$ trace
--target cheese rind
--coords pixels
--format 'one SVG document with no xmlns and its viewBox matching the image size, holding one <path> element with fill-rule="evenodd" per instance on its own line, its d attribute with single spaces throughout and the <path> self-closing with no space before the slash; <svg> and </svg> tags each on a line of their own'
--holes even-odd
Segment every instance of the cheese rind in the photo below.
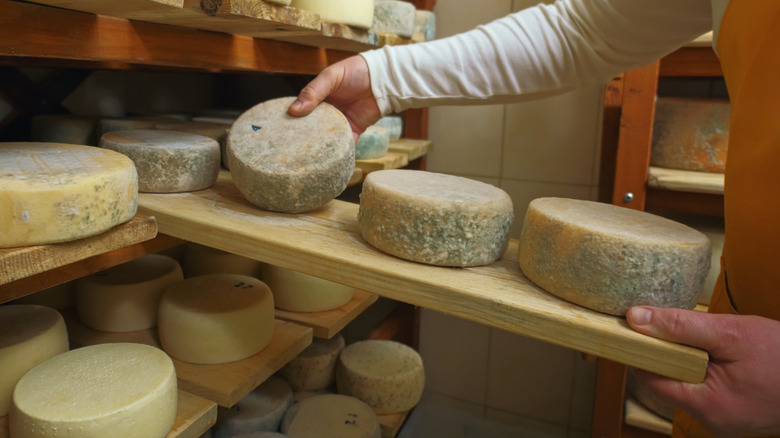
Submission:
<svg viewBox="0 0 780 438">
<path fill-rule="evenodd" d="M 416 10 L 415 16 L 414 33 L 412 37 L 413 41 L 420 42 L 430 41 L 435 39 L 435 32 L 436 26 L 435 13 L 427 10 Z"/>
<path fill-rule="evenodd" d="M 135 167 L 130 159 L 121 154 L 95 147 L 52 143 L 0 143 L 0 248 L 54 243 L 70 241 L 99 234 L 132 218 L 137 211 L 138 180 Z"/>
<path fill-rule="evenodd" d="M 339 393 L 355 397 L 365 402 L 378 414 L 390 414 L 408 411 L 418 403 L 423 393 L 425 378 L 422 360 L 419 354 L 411 348 L 398 342 L 381 340 L 368 340 L 354 343 L 344 348 L 340 354 L 337 372 L 337 385 Z"/>
<path fill-rule="evenodd" d="M 13 390 L 18 381 L 25 373 L 38 364 L 52 357 L 67 351 L 69 346 L 66 327 L 62 316 L 55 310 L 48 307 L 36 305 L 5 305 L 0 307 L 0 372 L 0 417 L 8 414 Z"/>
<path fill-rule="evenodd" d="M 520 268 L 529 279 L 550 293 L 577 304 L 606 313 L 623 316 L 631 306 L 644 305 L 667 307 L 694 308 L 710 264 L 710 242 L 702 233 L 679 223 L 647 213 L 597 202 L 558 198 L 539 198 L 529 204 L 519 242 L 518 256 Z"/>
<path fill-rule="evenodd" d="M 54 357 L 36 366 L 21 378 L 14 391 L 12 408 L 9 419 L 11 437 L 20 438 L 45 437 L 62 438 L 102 438 L 112 436 L 131 438 L 161 438 L 167 435 L 176 417 L 178 395 L 175 370 L 171 359 L 158 348 L 140 344 L 123 343 L 94 345 L 73 350 Z"/>
<path fill-rule="evenodd" d="M 415 17 L 416 7 L 411 3 L 406 1 L 396 0 L 376 0 L 374 3 L 374 20 L 372 28 L 378 33 L 388 33 L 410 38 L 414 33 Z"/>
<path fill-rule="evenodd" d="M 277 431 L 284 415 L 287 410 L 293 403 L 293 393 L 288 383 L 281 378 L 272 376 L 230 408 L 218 407 L 218 417 L 212 433 L 215 438 L 232 438 L 236 436 L 263 431 Z"/>
<path fill-rule="evenodd" d="M 273 293 L 275 306 L 281 309 L 296 312 L 316 312 L 334 309 L 344 305 L 352 299 L 354 292 L 354 288 L 327 280 L 272 265 L 264 265 L 262 271 L 263 281 L 267 283 Z"/>
<path fill-rule="evenodd" d="M 385 128 L 388 132 L 389 141 L 396 141 L 400 139 L 402 135 L 403 129 L 403 120 L 400 116 L 394 115 L 389 115 L 381 118 L 376 122 L 373 126 Z"/>
<path fill-rule="evenodd" d="M 370 407 L 356 398 L 338 394 L 326 394 L 312 397 L 295 404 L 289 409 L 282 421 L 281 432 L 291 438 L 381 438 L 380 426 L 376 415 Z"/>
<path fill-rule="evenodd" d="M 341 351 L 345 346 L 344 336 L 338 335 L 330 339 L 314 338 L 310 346 L 302 352 L 280 370 L 279 374 L 288 382 L 294 391 L 322 391 L 334 385 L 335 381 L 337 359 Z"/>
<path fill-rule="evenodd" d="M 370 159 L 379 158 L 387 154 L 389 146 L 389 138 L 388 131 L 384 128 L 376 126 L 369 126 L 359 137 L 356 146 L 355 159 Z"/>
<path fill-rule="evenodd" d="M 165 122 L 156 124 L 154 129 L 184 132 L 192 134 L 204 136 L 213 139 L 219 144 L 220 150 L 220 160 L 223 167 L 227 168 L 226 143 L 228 134 L 231 124 L 225 123 L 218 123 L 202 121 L 174 121 L 172 122 Z"/>
<path fill-rule="evenodd" d="M 465 178 L 429 172 L 408 170 L 384 170 L 371 173 L 366 177 L 360 199 L 358 222 L 360 233 L 366 241 L 378 249 L 404 259 L 440 266 L 476 266 L 489 264 L 501 257 L 508 243 L 509 231 L 513 218 L 513 209 L 511 199 L 503 190 L 487 184 Z"/>
<path fill-rule="evenodd" d="M 292 0 L 290 6 L 318 14 L 325 22 L 339 23 L 363 29 L 369 29 L 372 25 L 374 18 L 374 0 Z"/>
<path fill-rule="evenodd" d="M 243 359 L 258 353 L 270 343 L 274 326 L 273 298 L 267 285 L 259 280 L 248 276 L 231 274 L 214 274 L 188 278 L 169 287 L 160 300 L 158 323 L 158 332 L 163 349 L 174 358 L 190 363 L 201 364 L 227 363 Z"/>
<path fill-rule="evenodd" d="M 298 213 L 308 211 L 325 205 L 343 191 L 350 179 L 354 169 L 355 146 L 351 129 L 347 120 L 335 107 L 325 103 L 320 104 L 311 114 L 301 118 L 290 116 L 286 110 L 294 100 L 294 96 L 266 101 L 248 110 L 237 119 L 230 131 L 227 145 L 228 161 L 234 182 L 241 193 L 248 201 L 262 209 L 287 213 Z"/>
</svg>

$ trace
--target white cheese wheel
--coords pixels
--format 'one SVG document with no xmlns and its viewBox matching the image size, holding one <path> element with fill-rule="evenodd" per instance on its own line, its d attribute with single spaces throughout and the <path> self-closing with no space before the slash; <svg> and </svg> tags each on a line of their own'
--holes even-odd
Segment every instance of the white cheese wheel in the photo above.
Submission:
<svg viewBox="0 0 780 438">
<path fill-rule="evenodd" d="M 365 402 L 378 414 L 390 414 L 408 411 L 418 403 L 423 393 L 425 376 L 421 357 L 414 349 L 398 342 L 383 340 L 365 340 L 348 345 L 341 352 L 337 369 L 337 382 L 338 392 L 355 397 Z"/>
<path fill-rule="evenodd" d="M 72 350 L 54 357 L 36 366 L 21 378 L 15 389 L 9 421 L 11 438 L 47 437 L 58 438 L 99 438 L 112 437 L 135 438 L 161 438 L 167 435 L 176 417 L 178 396 L 175 370 L 171 359 L 159 349 L 141 344 L 122 343 L 96 345 Z"/>
<path fill-rule="evenodd" d="M 374 18 L 374 0 L 292 0 L 290 6 L 300 9 L 319 14 L 323 21 L 344 24 L 358 28 L 365 29 L 371 28 Z"/>
<path fill-rule="evenodd" d="M 272 376 L 230 408 L 218 407 L 217 421 L 212 431 L 214 438 L 231 438 L 254 432 L 267 431 L 278 431 L 283 417 L 288 408 L 293 404 L 293 393 L 288 383 L 281 378 Z"/>
<path fill-rule="evenodd" d="M 296 312 L 316 312 L 334 309 L 344 305 L 352 299 L 354 292 L 354 288 L 327 280 L 272 265 L 264 265 L 262 277 L 273 293 L 275 306 L 281 309 Z"/>
<path fill-rule="evenodd" d="M 253 204 L 263 209 L 287 213 L 300 213 L 323 206 L 343 191 L 352 175 L 354 168 L 355 146 L 351 129 L 347 120 L 335 107 L 322 102 L 310 115 L 301 118 L 290 116 L 286 111 L 296 97 L 287 97 L 267 101 L 253 107 L 239 117 L 232 127 L 228 137 L 228 161 L 234 182 L 243 196 Z"/>
<path fill-rule="evenodd" d="M 186 245 L 183 255 L 183 266 L 185 277 L 192 277 L 200 275 L 213 274 L 240 274 L 261 279 L 263 263 L 255 260 L 206 246 L 197 244 L 191 242 Z"/>
<path fill-rule="evenodd" d="M 396 141 L 400 139 L 402 135 L 403 129 L 403 119 L 399 116 L 393 115 L 389 115 L 381 118 L 372 126 L 382 127 L 388 130 L 389 141 Z"/>
<path fill-rule="evenodd" d="M 183 274 L 178 262 L 171 257 L 155 254 L 150 254 L 82 278 L 76 281 L 76 308 L 80 321 L 92 329 L 108 332 L 127 332 L 148 329 L 157 326 L 158 309 L 160 297 L 168 287 L 183 280 Z"/>
<path fill-rule="evenodd" d="M 369 159 L 380 158 L 387 154 L 389 146 L 389 138 L 388 131 L 384 128 L 376 126 L 369 126 L 359 137 L 356 146 L 355 159 Z"/>
<path fill-rule="evenodd" d="M 415 17 L 414 32 L 412 39 L 416 42 L 423 42 L 435 39 L 436 21 L 434 12 L 426 10 L 416 10 Z"/>
<path fill-rule="evenodd" d="M 194 191 L 207 188 L 214 184 L 218 176 L 221 161 L 219 145 L 215 140 L 204 136 L 182 132 L 162 130 L 126 130 L 105 133 L 100 140 L 101 147 L 119 152 L 132 159 L 138 171 L 139 192 L 168 193 Z"/>
<path fill-rule="evenodd" d="M 226 143 L 229 130 L 232 123 L 219 123 L 200 121 L 177 121 L 172 122 L 163 122 L 155 125 L 155 129 L 185 132 L 207 137 L 217 141 L 220 147 L 220 160 L 223 167 L 227 168 Z"/>
<path fill-rule="evenodd" d="M 400 0 L 376 0 L 374 3 L 374 19 L 372 29 L 378 33 L 386 33 L 411 38 L 414 32 L 416 9 L 413 3 Z"/>
<path fill-rule="evenodd" d="M 174 358 L 194 364 L 211 364 L 232 362 L 246 358 L 263 350 L 271 342 L 274 326 L 274 313 L 273 298 L 268 287 L 262 281 L 247 276 L 231 274 L 214 274 L 188 278 L 169 287 L 160 300 L 158 323 L 158 332 L 163 349 Z"/>
<path fill-rule="evenodd" d="M 370 407 L 356 398 L 338 394 L 327 394 L 312 397 L 295 404 L 286 413 L 281 426 L 281 432 L 290 438 L 381 438 L 380 426 L 376 415 Z"/>
<path fill-rule="evenodd" d="M 99 234 L 132 218 L 137 211 L 138 180 L 135 167 L 130 159 L 119 153 L 95 147 L 52 143 L 0 143 L 0 241 L 0 248 L 65 242 Z"/>
<path fill-rule="evenodd" d="M 98 142 L 97 133 L 97 119 L 93 117 L 68 114 L 51 114 L 49 115 L 39 115 L 32 118 L 31 123 L 31 132 L 30 139 L 35 142 L 49 142 L 70 144 L 95 146 Z"/>
<path fill-rule="evenodd" d="M 75 282 L 71 281 L 22 297 L 12 301 L 13 304 L 33 304 L 51 307 L 57 310 L 62 310 L 71 308 L 75 306 Z"/>
<path fill-rule="evenodd" d="M 0 371 L 0 417 L 8 414 L 13 390 L 18 381 L 28 370 L 40 363 L 56 355 L 67 351 L 69 346 L 66 327 L 62 316 L 55 310 L 49 307 L 34 305 L 14 305 L 0 306 Z"/>
<path fill-rule="evenodd" d="M 538 198 L 529 204 L 519 242 L 519 264 L 524 274 L 537 285 L 556 296 L 591 309 L 622 316 L 633 305 L 694 308 L 710 265 L 710 242 L 703 234 L 685 225 L 648 213 L 597 202 L 558 198 Z"/>
<path fill-rule="evenodd" d="M 279 373 L 290 385 L 294 391 L 319 391 L 332 387 L 335 381 L 337 359 L 341 351 L 345 346 L 345 341 L 343 335 L 337 335 L 330 339 L 314 338 L 312 342 L 307 348 L 281 369 Z"/>
<path fill-rule="evenodd" d="M 513 209 L 510 197 L 502 190 L 491 185 L 465 178 L 423 171 L 405 170 L 383 170 L 370 173 L 365 179 L 360 199 L 358 222 L 360 233 L 366 241 L 378 249 L 404 259 L 440 266 L 476 266 L 489 264 L 500 258 L 506 248 L 509 237 L 508 233 L 513 219 Z"/>
</svg>

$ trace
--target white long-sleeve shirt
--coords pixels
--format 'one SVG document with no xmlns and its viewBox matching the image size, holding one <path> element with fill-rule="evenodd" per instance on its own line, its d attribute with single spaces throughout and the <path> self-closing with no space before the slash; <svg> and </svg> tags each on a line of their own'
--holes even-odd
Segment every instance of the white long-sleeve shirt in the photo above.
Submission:
<svg viewBox="0 0 780 438">
<path fill-rule="evenodd" d="M 368 63 L 373 93 L 383 114 L 438 104 L 472 104 L 514 102 L 545 97 L 590 85 L 606 82 L 620 73 L 645 65 L 673 51 L 709 30 L 713 30 L 713 41 L 717 42 L 717 32 L 728 0 L 561 0 L 549 5 L 541 5 L 523 10 L 461 34 L 425 43 L 402 46 L 389 46 L 361 54 Z"/>
</svg>

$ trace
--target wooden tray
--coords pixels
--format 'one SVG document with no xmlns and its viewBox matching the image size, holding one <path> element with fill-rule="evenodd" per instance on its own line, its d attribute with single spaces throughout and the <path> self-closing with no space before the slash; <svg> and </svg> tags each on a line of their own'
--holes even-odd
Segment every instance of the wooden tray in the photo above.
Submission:
<svg viewBox="0 0 780 438">
<path fill-rule="evenodd" d="M 304 326 L 313 328 L 313 336 L 320 338 L 330 339 L 343 329 L 347 324 L 353 320 L 378 299 L 377 294 L 369 293 L 355 288 L 353 297 L 348 303 L 336 309 L 326 311 L 306 313 L 302 312 L 292 312 L 279 309 L 275 309 L 275 315 L 277 319 L 289 321 Z"/>
<path fill-rule="evenodd" d="M 357 228 L 358 205 L 335 200 L 320 208 L 305 214 L 285 214 L 263 211 L 250 204 L 241 196 L 227 172 L 222 172 L 216 184 L 207 190 L 180 194 L 141 194 L 139 203 L 142 213 L 155 215 L 162 233 L 372 292 L 389 298 L 438 311 L 605 358 L 670 377 L 692 382 L 701 382 L 705 376 L 708 361 L 707 352 L 641 335 L 628 327 L 625 319 L 596 312 L 559 299 L 534 285 L 520 271 L 516 258 L 517 242 L 513 240 L 504 257 L 489 266 L 461 269 L 438 267 L 408 261 L 387 255 L 367 244 L 361 237 Z"/>
<path fill-rule="evenodd" d="M 650 166 L 649 173 L 648 186 L 653 188 L 677 191 L 716 194 L 722 195 L 724 191 L 725 174 L 721 173 L 690 171 L 662 168 Z"/>
</svg>

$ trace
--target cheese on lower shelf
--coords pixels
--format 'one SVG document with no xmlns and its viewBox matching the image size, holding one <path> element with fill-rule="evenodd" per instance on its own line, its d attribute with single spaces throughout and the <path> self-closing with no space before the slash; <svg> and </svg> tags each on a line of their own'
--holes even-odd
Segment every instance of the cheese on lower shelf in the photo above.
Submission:
<svg viewBox="0 0 780 438">
<path fill-rule="evenodd" d="M 127 117 L 123 118 L 120 117 L 116 118 L 104 118 L 99 120 L 97 124 L 97 140 L 99 141 L 105 133 L 126 130 L 136 130 L 140 129 L 145 130 L 155 129 L 155 125 L 165 120 L 161 118 L 147 117 Z"/>
<path fill-rule="evenodd" d="M 191 277 L 169 287 L 160 300 L 158 324 L 158 332 L 163 349 L 175 359 L 197 364 L 212 364 L 232 362 L 246 358 L 263 350 L 271 341 L 274 325 L 274 309 L 273 298 L 267 285 L 259 280 L 248 276 L 232 274 L 215 274 Z"/>
<path fill-rule="evenodd" d="M 374 18 L 374 0 L 293 0 L 290 4 L 293 7 L 315 13 L 319 15 L 323 21 L 344 24 L 358 28 L 369 29 L 372 25 Z"/>
<path fill-rule="evenodd" d="M 211 247 L 190 242 L 186 245 L 183 255 L 183 267 L 185 276 L 190 277 L 209 274 L 239 274 L 257 278 L 261 278 L 262 273 L 263 263 L 252 259 L 216 249 Z"/>
<path fill-rule="evenodd" d="M 376 415 L 368 405 L 356 398 L 338 394 L 327 394 L 312 397 L 295 404 L 290 408 L 283 419 L 281 427 L 281 432 L 290 438 L 381 438 L 380 426 Z"/>
<path fill-rule="evenodd" d="M 356 146 L 355 159 L 369 159 L 380 158 L 387 154 L 389 146 L 389 138 L 388 131 L 384 128 L 376 126 L 369 126 L 359 137 Z"/>
<path fill-rule="evenodd" d="M 176 417 L 178 396 L 176 375 L 172 360 L 161 350 L 147 345 L 128 343 L 116 343 L 83 347 L 56 356 L 36 366 L 21 378 L 14 391 L 12 408 L 9 419 L 10 436 L 16 438 L 48 437 L 57 438 L 99 438 L 112 437 L 135 438 L 161 438 L 167 435 Z"/>
<path fill-rule="evenodd" d="M 138 182 L 136 170 L 131 160 L 122 154 L 96 147 L 50 143 L 0 143 L 0 241 L 0 248 L 46 244 L 70 241 L 99 234 L 132 218 L 137 211 Z"/>
<path fill-rule="evenodd" d="M 171 257 L 155 254 L 150 254 L 77 280 L 76 285 L 76 308 L 80 321 L 92 329 L 108 332 L 127 332 L 147 329 L 157 326 L 159 300 L 164 291 L 170 286 L 183 280 L 183 274 L 178 262 Z"/>
<path fill-rule="evenodd" d="M 365 340 L 348 345 L 341 351 L 337 372 L 337 385 L 339 393 L 355 397 L 365 402 L 378 414 L 391 414 L 405 412 L 414 407 L 421 399 L 424 387 L 425 376 L 421 357 L 415 350 L 399 342 L 383 340 Z"/>
<path fill-rule="evenodd" d="M 97 121 L 96 117 L 74 115 L 70 114 L 48 114 L 46 115 L 39 115 L 32 118 L 31 125 L 30 139 L 35 142 L 49 142 L 92 146 L 97 145 L 98 141 L 97 134 Z"/>
<path fill-rule="evenodd" d="M 400 116 L 394 115 L 389 115 L 381 118 L 372 126 L 383 127 L 388 131 L 389 141 L 396 141 L 400 139 L 402 135 L 403 129 L 403 120 Z"/>
<path fill-rule="evenodd" d="M 200 121 L 170 121 L 168 122 L 162 122 L 155 125 L 155 129 L 184 132 L 207 137 L 217 141 L 220 147 L 220 160 L 223 167 L 227 168 L 226 143 L 228 134 L 231 124 Z"/>
<path fill-rule="evenodd" d="M 272 432 L 278 431 L 283 417 L 288 408 L 293 404 L 293 393 L 288 383 L 280 377 L 272 376 L 230 408 L 218 407 L 217 421 L 212 431 L 213 438 L 231 438 L 245 434 L 266 431 Z"/>
<path fill-rule="evenodd" d="M 139 192 L 170 193 L 194 191 L 207 188 L 214 184 L 218 176 L 221 161 L 219 144 L 213 139 L 200 135 L 176 131 L 153 130 L 131 130 L 117 131 L 104 134 L 99 142 L 102 147 L 122 153 L 132 159 L 138 171 Z"/>
<path fill-rule="evenodd" d="M 378 33 L 386 33 L 411 38 L 414 32 L 416 7 L 412 3 L 400 0 L 376 0 L 374 3 L 374 20 L 372 29 Z"/>
<path fill-rule="evenodd" d="M 412 37 L 413 41 L 420 42 L 430 41 L 435 39 L 435 32 L 436 26 L 435 13 L 427 10 L 416 10 L 415 16 L 414 33 Z"/>
<path fill-rule="evenodd" d="M 337 335 L 330 339 L 314 338 L 310 346 L 302 352 L 280 370 L 279 374 L 288 382 L 294 391 L 321 391 L 333 386 L 335 380 L 337 359 L 341 351 L 345 346 L 344 336 Z"/>
<path fill-rule="evenodd" d="M 274 303 L 277 308 L 294 312 L 317 312 L 335 309 L 349 302 L 353 298 L 354 288 L 277 266 L 264 265 L 262 279 L 270 287 L 274 297 Z"/>
<path fill-rule="evenodd" d="M 531 281 L 552 294 L 588 308 L 611 314 L 623 316 L 630 307 L 636 305 L 689 308 L 694 308 L 710 265 L 710 242 L 702 233 L 682 224 L 648 213 L 597 202 L 558 198 L 539 198 L 529 204 L 519 242 L 518 256 L 520 268 Z"/>
<path fill-rule="evenodd" d="M 335 107 L 323 102 L 310 114 L 301 118 L 289 116 L 287 109 L 296 97 L 287 97 L 267 101 L 253 107 L 239 117 L 231 128 L 228 138 L 228 160 L 234 182 L 241 193 L 248 201 L 262 209 L 287 213 L 301 213 L 323 206 L 340 194 L 346 187 L 354 171 L 355 146 L 351 129 L 347 119 Z"/>
<path fill-rule="evenodd" d="M 358 222 L 360 233 L 367 242 L 385 252 L 404 259 L 440 266 L 476 266 L 489 264 L 501 257 L 508 243 L 509 231 L 513 218 L 513 208 L 511 199 L 504 191 L 491 185 L 461 177 L 422 171 L 396 169 L 372 172 L 365 179 L 360 199 Z"/>
<path fill-rule="evenodd" d="M 19 379 L 29 370 L 38 364 L 52 357 L 68 350 L 69 345 L 66 327 L 62 316 L 55 310 L 48 307 L 36 305 L 19 305 L 14 304 L 0 306 L 0 371 L 0 417 L 6 415 L 9 410 L 13 390 Z"/>
<path fill-rule="evenodd" d="M 628 372 L 626 376 L 626 391 L 630 394 L 640 403 L 645 407 L 656 414 L 668 420 L 673 421 L 674 413 L 678 406 L 663 399 L 657 395 L 649 388 L 636 378 L 632 372 Z"/>
</svg>

